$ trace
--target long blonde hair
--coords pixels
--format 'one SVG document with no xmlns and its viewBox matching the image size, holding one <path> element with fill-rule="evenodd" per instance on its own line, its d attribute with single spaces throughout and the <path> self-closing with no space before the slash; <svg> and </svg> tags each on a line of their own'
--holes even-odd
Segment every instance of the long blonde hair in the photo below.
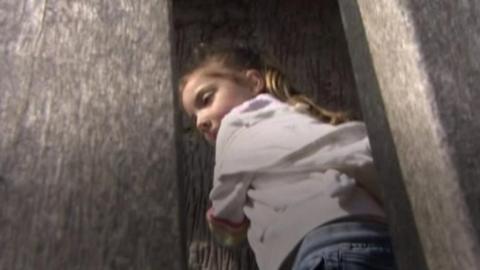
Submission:
<svg viewBox="0 0 480 270">
<path fill-rule="evenodd" d="M 190 74 L 199 69 L 211 63 L 218 62 L 234 70 L 238 70 L 255 69 L 261 72 L 265 81 L 265 92 L 269 93 L 278 99 L 289 104 L 297 109 L 310 115 L 318 119 L 323 122 L 336 125 L 350 120 L 347 112 L 336 112 L 323 108 L 317 104 L 310 98 L 296 90 L 288 81 L 286 77 L 276 65 L 272 61 L 262 56 L 254 50 L 250 48 L 242 46 L 216 46 L 201 44 L 194 50 L 194 56 L 189 66 L 183 74 L 179 84 L 179 90 L 183 89 Z"/>
</svg>

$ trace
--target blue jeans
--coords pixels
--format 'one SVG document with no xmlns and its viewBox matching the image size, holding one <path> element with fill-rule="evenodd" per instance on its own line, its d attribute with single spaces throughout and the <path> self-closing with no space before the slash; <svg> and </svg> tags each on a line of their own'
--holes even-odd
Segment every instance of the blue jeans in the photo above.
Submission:
<svg viewBox="0 0 480 270">
<path fill-rule="evenodd" d="M 332 223 L 318 227 L 306 235 L 300 246 L 296 255 L 292 270 L 392 270 L 396 269 L 388 230 L 386 225 L 378 223 L 357 222 L 357 221 Z"/>
</svg>

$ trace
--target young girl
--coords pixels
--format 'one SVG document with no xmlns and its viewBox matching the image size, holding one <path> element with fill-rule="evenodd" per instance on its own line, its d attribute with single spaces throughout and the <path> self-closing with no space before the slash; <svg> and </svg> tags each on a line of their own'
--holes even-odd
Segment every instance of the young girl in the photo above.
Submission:
<svg viewBox="0 0 480 270">
<path fill-rule="evenodd" d="M 250 49 L 241 47 L 227 48 L 207 48 L 203 47 L 189 71 L 182 77 L 180 84 L 181 101 L 185 110 L 194 120 L 198 129 L 209 142 L 216 145 L 216 151 L 213 187 L 210 194 L 211 206 L 206 215 L 212 233 L 226 245 L 239 244 L 246 234 L 260 270 L 289 269 L 395 269 L 394 261 L 380 196 L 374 182 L 376 177 L 365 127 L 361 122 L 348 121 L 344 114 L 331 112 L 316 105 L 307 98 L 297 93 L 286 81 L 280 71 Z"/>
</svg>

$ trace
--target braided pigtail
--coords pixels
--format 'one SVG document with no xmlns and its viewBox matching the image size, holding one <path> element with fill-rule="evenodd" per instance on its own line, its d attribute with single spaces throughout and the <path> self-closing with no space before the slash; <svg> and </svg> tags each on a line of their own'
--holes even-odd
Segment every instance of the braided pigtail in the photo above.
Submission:
<svg viewBox="0 0 480 270">
<path fill-rule="evenodd" d="M 300 93 L 291 86 L 284 75 L 277 69 L 272 67 L 267 67 L 264 71 L 265 87 L 267 92 L 271 94 L 280 100 L 285 102 L 294 107 L 298 111 L 306 113 L 324 122 L 334 125 L 343 123 L 349 120 L 348 114 L 344 112 L 334 112 L 321 107 L 308 97 Z"/>
</svg>

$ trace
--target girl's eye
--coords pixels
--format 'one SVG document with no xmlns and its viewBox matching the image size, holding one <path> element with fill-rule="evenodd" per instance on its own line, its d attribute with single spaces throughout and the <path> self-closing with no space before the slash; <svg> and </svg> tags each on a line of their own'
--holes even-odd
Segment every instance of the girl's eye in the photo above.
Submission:
<svg viewBox="0 0 480 270">
<path fill-rule="evenodd" d="M 211 91 L 204 93 L 201 98 L 201 104 L 204 106 L 208 105 L 212 100 L 213 98 L 213 92 Z"/>
</svg>

